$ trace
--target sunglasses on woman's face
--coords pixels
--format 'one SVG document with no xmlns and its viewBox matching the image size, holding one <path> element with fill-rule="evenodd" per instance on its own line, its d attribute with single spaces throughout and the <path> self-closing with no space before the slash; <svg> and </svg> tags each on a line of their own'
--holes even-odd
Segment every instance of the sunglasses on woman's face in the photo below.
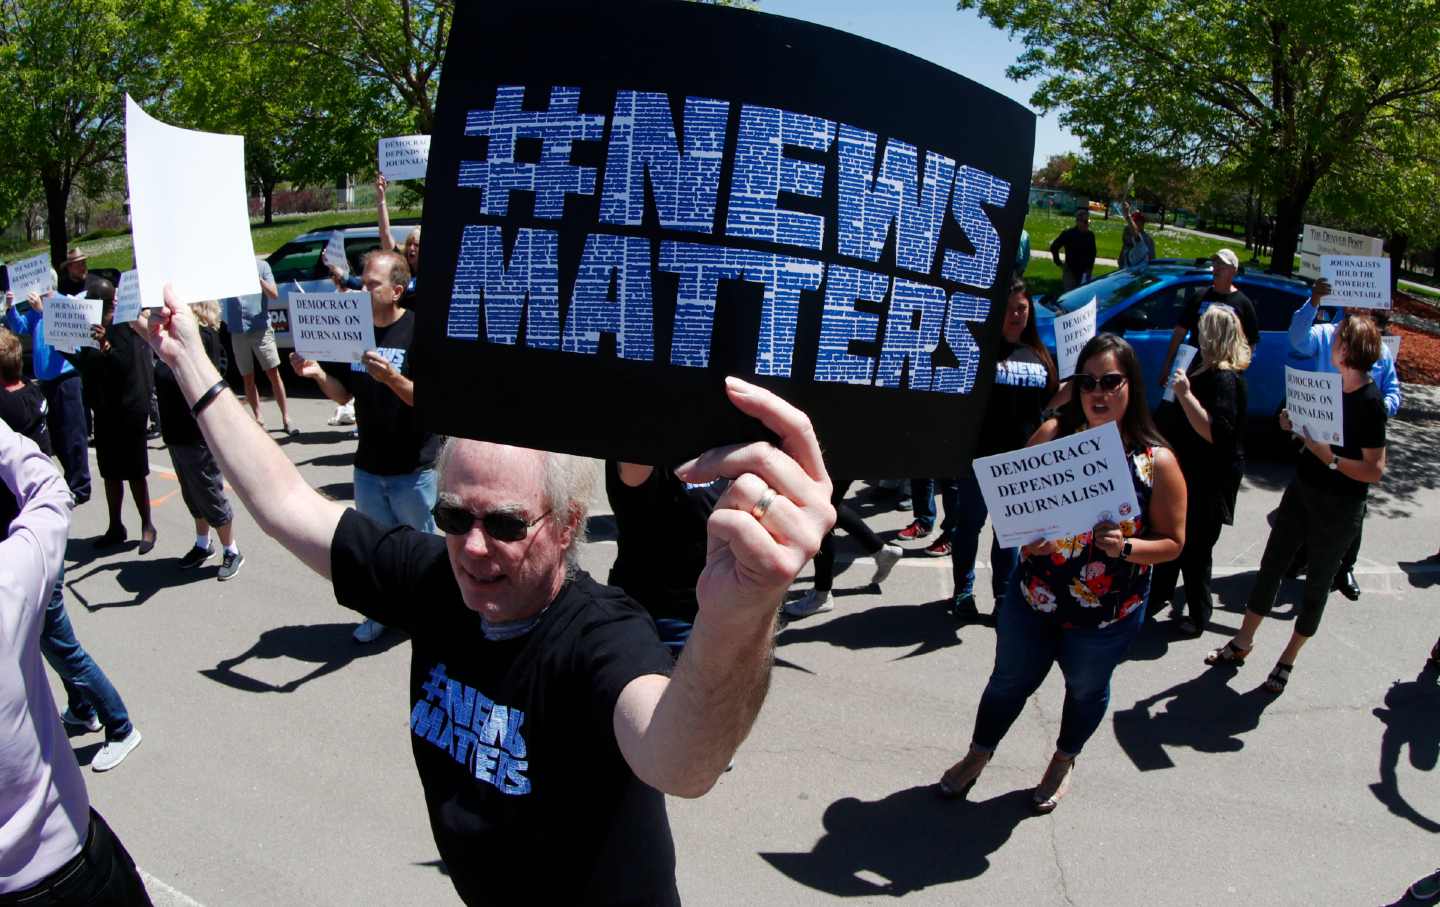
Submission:
<svg viewBox="0 0 1440 907">
<path fill-rule="evenodd" d="M 1080 373 L 1076 375 L 1076 383 L 1080 391 L 1088 393 L 1096 391 L 1097 388 L 1106 393 L 1114 393 L 1127 382 L 1127 378 L 1123 373 L 1113 372 L 1097 378 L 1087 373 Z"/>
<path fill-rule="evenodd" d="M 526 538 L 530 529 L 548 517 L 554 511 L 548 511 L 532 521 L 527 521 L 518 513 L 507 511 L 494 511 L 478 516 L 459 505 L 440 502 L 431 510 L 438 528 L 446 534 L 460 536 L 467 535 L 478 520 L 488 536 L 497 541 L 512 542 L 520 541 Z"/>
</svg>

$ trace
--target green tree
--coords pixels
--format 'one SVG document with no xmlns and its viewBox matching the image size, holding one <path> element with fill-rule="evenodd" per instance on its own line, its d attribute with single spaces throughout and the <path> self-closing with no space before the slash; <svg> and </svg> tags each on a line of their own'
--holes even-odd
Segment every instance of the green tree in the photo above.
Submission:
<svg viewBox="0 0 1440 907">
<path fill-rule="evenodd" d="M 1305 209 L 1318 184 L 1330 174 L 1355 165 L 1357 140 L 1375 129 L 1437 119 L 1436 93 L 1440 86 L 1440 5 L 1430 0 L 1349 0 L 1345 3 L 1315 3 L 1310 0 L 984 0 L 958 0 L 959 9 L 976 9 L 995 25 L 1019 35 L 1027 49 L 1008 73 L 1015 79 L 1042 79 L 1031 101 L 1043 111 L 1059 110 L 1061 122 L 1079 134 L 1090 152 L 1107 161 L 1150 152 L 1195 166 L 1229 165 L 1256 176 L 1256 186 L 1276 207 L 1275 263 L 1288 273 Z M 1400 167 L 1413 160 L 1413 149 L 1388 147 Z"/>
<path fill-rule="evenodd" d="M 6 99 L 0 121 L 7 143 L 7 166 L 26 170 L 38 182 L 46 204 L 51 257 L 57 264 L 64 256 L 69 238 L 66 211 L 73 189 L 80 183 L 113 180 L 123 160 L 123 100 L 126 92 L 140 100 L 163 94 L 170 75 L 163 60 L 183 4 L 178 0 L 0 0 L 0 92 Z"/>
<path fill-rule="evenodd" d="M 362 82 L 352 71 L 294 43 L 276 40 L 269 23 L 270 3 L 253 0 L 202 0 L 195 8 L 195 21 L 170 52 L 185 74 L 166 105 L 175 123 L 206 130 L 245 136 L 247 181 L 263 199 L 264 223 L 272 223 L 274 191 L 282 181 L 312 186 L 365 167 L 373 160 L 376 139 L 393 127 L 393 110 L 381 85 Z"/>
<path fill-rule="evenodd" d="M 1068 175 L 1077 168 L 1077 157 L 1072 153 L 1052 155 L 1047 159 L 1046 164 L 1032 173 L 1032 184 L 1046 188 L 1062 188 L 1066 183 Z"/>
</svg>

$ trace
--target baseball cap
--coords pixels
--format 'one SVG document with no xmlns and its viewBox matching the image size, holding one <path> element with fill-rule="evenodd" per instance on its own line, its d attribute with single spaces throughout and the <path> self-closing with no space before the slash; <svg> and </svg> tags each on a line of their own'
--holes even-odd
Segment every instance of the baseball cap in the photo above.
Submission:
<svg viewBox="0 0 1440 907">
<path fill-rule="evenodd" d="M 1212 257 L 1212 261 L 1218 262 L 1231 268 L 1239 270 L 1239 261 L 1237 256 L 1232 249 L 1222 248 L 1215 253 Z"/>
</svg>

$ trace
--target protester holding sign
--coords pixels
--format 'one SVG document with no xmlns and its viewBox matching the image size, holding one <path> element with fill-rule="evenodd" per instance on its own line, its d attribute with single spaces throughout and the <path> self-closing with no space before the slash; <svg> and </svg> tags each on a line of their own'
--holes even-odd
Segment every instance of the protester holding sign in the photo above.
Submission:
<svg viewBox="0 0 1440 907">
<path fill-rule="evenodd" d="M 1119 262 L 1120 268 L 1134 268 L 1143 267 L 1156 257 L 1154 238 L 1145 231 L 1146 218 L 1143 212 L 1131 210 L 1128 201 L 1123 201 L 1122 211 L 1126 225 L 1122 243 L 1123 247 Z"/>
<path fill-rule="evenodd" d="M 1131 345 L 1114 334 L 1100 334 L 1081 351 L 1075 393 L 1031 440 L 1031 446 L 1111 423 L 1119 427 L 1139 511 L 1097 523 L 1090 533 L 1027 545 L 997 616 L 996 662 L 981 699 L 968 755 L 945 772 L 938 785 L 943 796 L 964 797 L 1027 702 L 1057 661 L 1065 677 L 1066 689 L 1057 749 L 1032 799 L 1039 813 L 1050 813 L 1068 791 L 1076 757 L 1102 720 L 1108 707 L 1110 678 L 1142 625 L 1153 565 L 1175 559 L 1185 543 L 1186 488 L 1179 466 L 1150 418 L 1139 364 Z"/>
<path fill-rule="evenodd" d="M 313 379 L 330 399 L 340 405 L 355 400 L 359 439 L 354 462 L 354 493 L 357 510 L 385 525 L 405 525 L 432 534 L 437 527 L 432 512 L 436 502 L 437 479 L 434 467 L 440 443 L 439 437 L 424 429 L 415 411 L 410 351 L 414 342 L 416 315 L 399 307 L 410 278 L 404 259 L 396 252 L 369 252 L 363 260 L 362 277 L 370 296 L 376 346 L 360 362 L 318 363 L 291 353 L 291 364 L 298 375 Z M 364 644 L 379 638 L 385 627 L 369 617 L 355 629 L 355 640 Z"/>
<path fill-rule="evenodd" d="M 162 361 L 155 365 L 155 380 L 162 416 L 162 436 L 171 456 L 185 505 L 195 524 L 196 535 L 194 545 L 178 560 L 181 568 L 197 567 L 216 554 L 210 536 L 211 527 L 217 531 L 223 554 L 217 578 L 221 582 L 233 579 L 245 561 L 233 537 L 233 514 L 219 467 L 181 393 L 178 380 L 168 365 Z M 226 371 L 219 333 L 220 311 L 218 303 L 206 302 L 190 305 L 198 323 L 201 343 L 209 360 L 220 373 Z"/>
<path fill-rule="evenodd" d="M 676 470 L 682 481 L 703 485 L 723 475 L 736 476 L 709 520 L 708 558 L 697 587 L 698 621 L 677 664 L 659 642 L 650 618 L 621 592 L 598 584 L 576 565 L 595 471 L 576 457 L 459 439 L 441 457 L 443 498 L 436 508 L 445 537 L 381 525 L 319 494 L 247 416 L 204 354 L 192 315 L 167 292 L 165 311 L 147 329 L 153 348 L 171 367 L 231 485 L 269 534 L 334 586 L 338 601 L 411 633 L 410 716 L 411 744 L 440 856 L 461 898 L 469 903 L 678 903 L 674 851 L 663 794 L 698 798 L 713 786 L 754 722 L 769 683 L 777 605 L 832 523 L 830 484 L 809 418 L 765 389 L 733 379 L 725 385 L 732 404 L 775 434 L 777 441 L 714 448 Z M 557 400 L 551 416 L 565 419 L 565 405 Z"/>
<path fill-rule="evenodd" d="M 1292 636 L 1265 684 L 1267 691 L 1283 693 L 1299 652 L 1318 629 L 1332 582 L 1346 551 L 1361 527 L 1369 486 L 1381 480 L 1385 470 L 1386 410 L 1370 371 L 1381 352 L 1380 333 L 1371 319 L 1351 316 L 1340 323 L 1331 348 L 1332 365 L 1343 378 L 1343 446 L 1322 443 L 1306 437 L 1295 477 L 1285 491 L 1277 510 L 1240 631 L 1225 646 L 1207 655 L 1206 664 L 1242 664 L 1253 648 L 1256 631 L 1273 606 L 1280 582 L 1298 547 L 1304 543 L 1310 552 L 1304 592 Z M 1288 432 L 1292 427 L 1287 412 L 1280 412 L 1280 426 Z"/>
<path fill-rule="evenodd" d="M 1149 610 L 1152 614 L 1173 597 L 1178 577 L 1183 571 L 1189 618 L 1183 620 L 1184 610 L 1177 602 L 1172 616 L 1182 619 L 1181 632 L 1188 636 L 1199 636 L 1207 626 L 1214 608 L 1211 590 L 1212 553 L 1223 525 L 1232 525 L 1238 493 L 1244 470 L 1243 425 L 1247 409 L 1247 386 L 1243 374 L 1252 356 L 1238 316 L 1226 306 L 1212 306 L 1201 316 L 1199 330 L 1203 365 L 1192 375 L 1179 368 L 1173 374 L 1174 401 L 1161 404 L 1156 420 L 1178 459 L 1187 485 L 1186 540 L 1179 559 L 1155 567 Z"/>
<path fill-rule="evenodd" d="M 24 313 L 12 303 L 5 314 L 5 326 L 18 335 L 30 335 L 32 339 L 32 363 L 34 376 L 45 396 L 48 409 L 48 425 L 54 452 L 60 461 L 66 480 L 77 505 L 88 502 L 92 492 L 85 407 L 79 371 L 47 342 L 43 318 L 44 304 L 40 294 L 30 294 Z M 7 294 L 7 300 L 13 303 L 13 298 Z"/>
<path fill-rule="evenodd" d="M 421 227 L 417 225 L 408 234 L 401 250 L 410 270 L 411 278 L 405 289 L 406 293 L 402 300 L 403 308 L 413 308 L 417 301 L 416 290 L 419 273 L 419 260 Z M 386 196 L 388 181 L 385 174 L 377 175 L 376 183 L 379 247 L 383 251 L 392 251 L 396 248 L 392 231 Z M 363 290 L 363 283 L 359 275 L 347 275 L 342 269 L 332 266 L 329 272 L 338 289 Z"/>
<path fill-rule="evenodd" d="M 60 294 L 70 296 L 85 296 L 89 282 L 87 256 L 77 248 L 71 248 L 67 252 L 58 280 L 55 284 L 56 289 Z"/>
<path fill-rule="evenodd" d="M 1173 331 L 1159 379 L 1162 387 L 1167 384 L 1173 371 L 1177 351 L 1182 342 L 1188 342 L 1193 346 L 1200 347 L 1197 336 L 1199 320 L 1204 311 L 1214 304 L 1224 305 L 1234 310 L 1241 322 L 1245 338 L 1253 352 L 1260 340 L 1258 320 L 1252 301 L 1232 283 L 1239 269 L 1238 256 L 1229 248 L 1221 248 L 1212 257 L 1212 284 L 1202 296 L 1189 298 Z"/>
<path fill-rule="evenodd" d="M 143 340 L 136 335 L 129 324 L 113 324 L 115 286 L 105 279 L 93 281 L 90 292 L 102 302 L 101 324 L 94 327 L 93 336 L 99 349 L 83 348 L 73 358 L 81 372 L 86 403 L 93 410 L 96 459 L 104 484 L 109 520 L 107 531 L 94 542 L 98 548 L 119 545 L 128 537 L 121 515 L 127 481 L 141 520 L 142 539 L 137 552 L 147 554 L 154 546 L 158 532 L 152 522 L 148 482 L 149 466 L 146 439 L 150 397 L 154 386 L 153 359 Z"/>
<path fill-rule="evenodd" d="M 1289 362 L 1298 367 L 1316 371 L 1333 371 L 1331 349 L 1338 324 L 1313 324 L 1321 301 L 1330 295 L 1330 284 L 1322 278 L 1314 285 L 1310 299 L 1299 307 L 1292 317 L 1289 332 L 1290 353 Z M 1402 387 L 1397 373 L 1395 357 L 1384 343 L 1383 336 L 1381 354 L 1369 373 L 1383 396 L 1387 417 L 1395 417 L 1402 404 Z M 1362 594 L 1353 571 L 1363 539 L 1363 517 L 1362 528 L 1347 551 L 1336 574 L 1332 588 L 1353 602 Z M 1388 313 L 1378 310 L 1359 309 L 1346 314 L 1373 318 L 1382 335 L 1388 321 Z M 1307 558 L 1306 549 L 1302 546 L 1286 575 L 1298 575 L 1304 568 Z"/>
<path fill-rule="evenodd" d="M 996 355 L 995 377 L 978 434 L 974 456 L 984 456 L 1023 447 L 1042 423 L 1042 412 L 1058 386 L 1055 364 L 1038 333 L 1033 306 L 1025 282 L 1019 277 L 1012 279 L 1002 331 L 1003 342 Z M 956 515 L 951 556 L 955 585 L 951 611 L 963 624 L 978 620 L 979 614 L 973 590 L 980 535 L 988 514 L 977 476 L 967 469 L 955 482 Z M 1019 558 L 1018 549 L 1002 547 L 997 539 L 992 539 L 990 555 L 993 600 L 997 609 Z"/>
</svg>

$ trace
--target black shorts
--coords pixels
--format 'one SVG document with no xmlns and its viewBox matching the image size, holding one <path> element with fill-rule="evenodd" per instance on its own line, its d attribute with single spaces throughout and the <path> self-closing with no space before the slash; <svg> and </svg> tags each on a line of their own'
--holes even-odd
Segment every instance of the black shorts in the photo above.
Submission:
<svg viewBox="0 0 1440 907">
<path fill-rule="evenodd" d="M 147 440 L 148 414 L 106 413 L 97 411 L 94 418 L 95 446 L 99 472 L 103 479 L 124 481 L 145 478 L 149 472 Z"/>
</svg>

